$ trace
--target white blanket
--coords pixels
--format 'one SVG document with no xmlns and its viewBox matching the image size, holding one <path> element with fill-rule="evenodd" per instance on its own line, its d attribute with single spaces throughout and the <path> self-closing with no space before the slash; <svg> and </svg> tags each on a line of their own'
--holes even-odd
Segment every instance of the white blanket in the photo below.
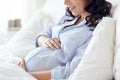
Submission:
<svg viewBox="0 0 120 80">
<path fill-rule="evenodd" d="M 17 57 L 16 57 L 9 53 L 9 55 L 6 50 L 6 53 L 2 53 L 1 49 L 0 51 L 0 80 L 37 80 L 34 78 L 26 72 L 21 68 L 18 66 L 17 65 L 18 63 L 21 59 Z"/>
<path fill-rule="evenodd" d="M 5 62 L 0 61 L 0 80 L 37 80 L 35 79 L 27 73 L 22 69 L 19 67 L 15 65 Z"/>
</svg>

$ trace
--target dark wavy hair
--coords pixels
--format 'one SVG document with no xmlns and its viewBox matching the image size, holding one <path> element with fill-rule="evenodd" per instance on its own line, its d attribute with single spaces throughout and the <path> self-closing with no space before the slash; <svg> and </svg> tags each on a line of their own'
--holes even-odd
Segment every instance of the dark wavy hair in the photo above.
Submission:
<svg viewBox="0 0 120 80">
<path fill-rule="evenodd" d="M 89 12 L 90 14 L 90 15 L 86 17 L 86 25 L 87 25 L 91 28 L 89 29 L 93 31 L 94 30 L 96 26 L 102 18 L 108 15 L 110 15 L 110 11 L 112 6 L 111 3 L 110 3 L 105 0 L 86 0 L 86 4 L 85 11 Z M 71 12 L 68 7 L 67 9 L 66 7 L 66 15 L 72 17 L 74 20 L 75 17 Z"/>
</svg>

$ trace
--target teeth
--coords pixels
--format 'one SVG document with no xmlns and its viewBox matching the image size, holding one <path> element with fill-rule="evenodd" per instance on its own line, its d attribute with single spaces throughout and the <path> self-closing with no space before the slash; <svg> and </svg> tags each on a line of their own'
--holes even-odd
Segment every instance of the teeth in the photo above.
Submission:
<svg viewBox="0 0 120 80">
<path fill-rule="evenodd" d="M 70 7 L 70 11 L 71 10 L 75 7 Z"/>
<path fill-rule="evenodd" d="M 69 10 L 71 10 L 75 7 L 72 6 L 68 6 Z"/>
<path fill-rule="evenodd" d="M 73 8 L 68 8 L 71 10 Z"/>
</svg>

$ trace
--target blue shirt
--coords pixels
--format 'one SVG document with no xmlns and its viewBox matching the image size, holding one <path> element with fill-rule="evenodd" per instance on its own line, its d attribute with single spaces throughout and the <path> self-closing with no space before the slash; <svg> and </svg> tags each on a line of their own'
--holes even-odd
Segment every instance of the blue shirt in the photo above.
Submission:
<svg viewBox="0 0 120 80">
<path fill-rule="evenodd" d="M 61 42 L 61 49 L 57 50 L 52 50 L 48 48 L 44 47 L 39 47 L 29 53 L 29 55 L 25 58 L 26 66 L 26 67 L 29 72 L 32 71 L 39 71 L 48 70 L 52 70 L 51 73 L 51 78 L 54 80 L 66 79 L 68 78 L 70 74 L 72 74 L 75 69 L 80 62 L 84 53 L 85 50 L 92 36 L 92 31 L 90 31 L 88 26 L 86 24 L 85 26 L 86 20 L 84 20 L 78 24 L 77 25 L 73 25 L 76 21 L 78 17 L 71 21 L 67 22 L 63 23 L 65 19 L 66 19 L 66 16 L 64 16 L 61 21 L 63 24 L 57 25 L 53 27 L 49 26 L 44 29 L 40 34 L 38 34 L 36 39 L 36 41 L 38 37 L 42 35 L 45 35 L 49 37 L 54 37 L 58 38 Z M 36 42 L 36 46 L 38 46 L 37 41 Z M 64 28 L 66 27 L 64 26 L 70 26 L 68 27 Z"/>
</svg>

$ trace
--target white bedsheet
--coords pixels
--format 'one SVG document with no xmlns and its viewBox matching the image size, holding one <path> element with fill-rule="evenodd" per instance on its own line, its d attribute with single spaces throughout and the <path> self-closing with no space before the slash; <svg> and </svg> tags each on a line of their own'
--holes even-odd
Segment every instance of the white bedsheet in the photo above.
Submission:
<svg viewBox="0 0 120 80">
<path fill-rule="evenodd" d="M 14 64 L 7 62 L 2 59 L 0 59 L 0 80 L 37 80 L 35 79 L 21 68 L 18 66 Z"/>
<path fill-rule="evenodd" d="M 16 65 L 6 61 L 0 58 L 0 80 L 37 80 L 34 78 L 26 72 L 21 68 L 20 67 Z"/>
<path fill-rule="evenodd" d="M 0 80 L 37 80 L 34 78 L 21 68 L 18 66 L 17 65 L 18 63 L 21 59 L 12 55 L 12 54 L 6 52 L 8 51 L 3 52 L 2 50 L 4 49 L 0 49 Z"/>
</svg>

